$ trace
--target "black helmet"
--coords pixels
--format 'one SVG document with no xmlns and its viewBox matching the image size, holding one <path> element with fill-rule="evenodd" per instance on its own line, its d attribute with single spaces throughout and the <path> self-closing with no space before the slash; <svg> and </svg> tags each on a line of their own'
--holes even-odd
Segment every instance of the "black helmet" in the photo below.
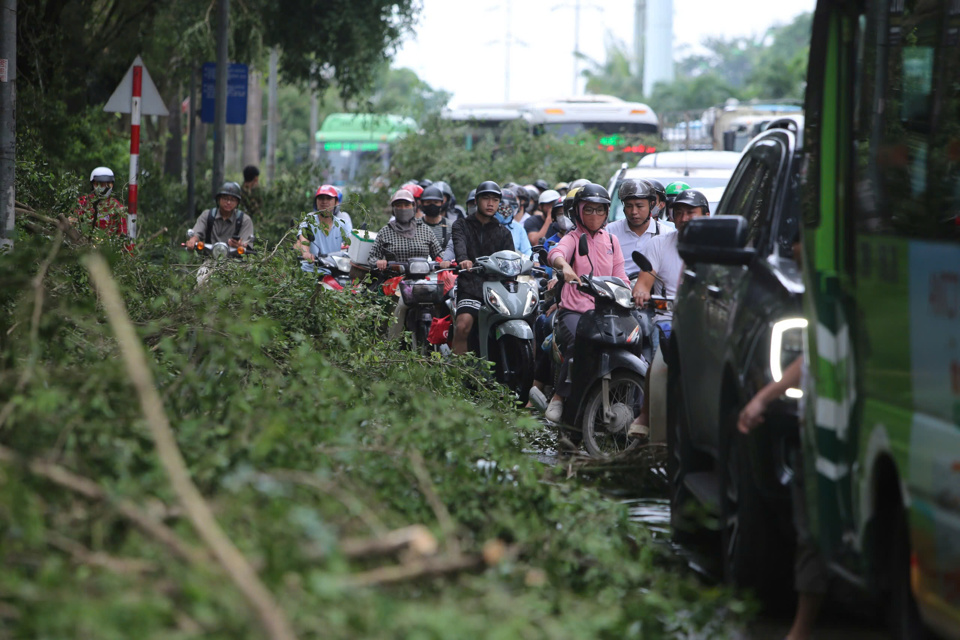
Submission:
<svg viewBox="0 0 960 640">
<path fill-rule="evenodd" d="M 491 194 L 495 195 L 499 198 L 502 198 L 502 191 L 500 187 L 496 182 L 490 181 L 484 181 L 475 189 L 475 197 L 478 198 L 484 194 Z"/>
<path fill-rule="evenodd" d="M 449 184 L 443 181 L 436 181 L 432 186 L 436 187 L 446 196 L 452 200 L 454 199 L 454 194 Z"/>
<path fill-rule="evenodd" d="M 470 204 L 470 203 L 475 201 L 476 197 L 476 189 L 474 189 L 469 192 L 467 197 L 466 204 Z"/>
<path fill-rule="evenodd" d="M 621 202 L 625 202 L 628 199 L 646 199 L 652 202 L 656 198 L 656 194 L 652 185 L 647 180 L 629 179 L 622 182 L 618 190 L 618 196 Z"/>
<path fill-rule="evenodd" d="M 505 189 L 513 189 L 516 194 L 517 190 L 521 188 L 521 187 L 522 186 L 515 182 L 509 181 L 503 185 L 504 190 Z"/>
<path fill-rule="evenodd" d="M 443 200 L 443 193 L 436 185 L 432 185 L 425 188 L 422 193 L 420 197 L 421 202 L 428 200 L 436 200 L 442 202 Z"/>
<path fill-rule="evenodd" d="M 645 179 L 652 187 L 659 200 L 666 201 L 666 194 L 664 185 L 660 182 L 654 179 Z"/>
<path fill-rule="evenodd" d="M 433 181 L 432 181 L 428 179 L 423 179 L 417 182 L 419 186 L 425 189 L 433 184 Z"/>
<path fill-rule="evenodd" d="M 546 180 L 542 179 L 538 179 L 532 184 L 542 193 L 547 190 L 550 189 L 549 185 Z"/>
<path fill-rule="evenodd" d="M 705 215 L 710 213 L 708 200 L 701 192 L 693 189 L 688 189 L 679 193 L 673 201 L 673 207 L 679 204 L 688 205 L 692 207 L 702 207 Z"/>
<path fill-rule="evenodd" d="M 522 188 L 526 191 L 526 193 L 528 198 L 534 203 L 538 203 L 540 193 L 541 193 L 535 185 L 529 185 Z"/>
<path fill-rule="evenodd" d="M 216 199 L 223 195 L 232 196 L 242 200 L 242 193 L 240 185 L 235 182 L 225 182 L 216 193 L 215 198 Z"/>
<path fill-rule="evenodd" d="M 583 225 L 580 214 L 581 204 L 587 202 L 597 203 L 602 204 L 609 208 L 611 201 L 610 197 L 605 188 L 598 184 L 592 183 L 588 183 L 577 191 L 573 203 L 572 211 L 574 219 L 578 224 Z"/>
<path fill-rule="evenodd" d="M 581 178 L 573 181 L 569 184 L 569 189 L 579 188 L 587 185 L 592 183 L 589 180 Z"/>
</svg>

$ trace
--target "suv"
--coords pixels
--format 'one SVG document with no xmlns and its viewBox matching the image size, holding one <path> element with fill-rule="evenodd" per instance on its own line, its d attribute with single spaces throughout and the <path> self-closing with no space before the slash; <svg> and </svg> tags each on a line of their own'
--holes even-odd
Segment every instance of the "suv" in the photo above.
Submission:
<svg viewBox="0 0 960 640">
<path fill-rule="evenodd" d="M 689 221 L 678 244 L 685 266 L 675 305 L 671 343 L 666 354 L 669 367 L 667 433 L 673 537 L 681 541 L 719 530 L 725 579 L 739 587 L 752 588 L 766 604 L 782 603 L 790 592 L 794 540 L 788 483 L 793 474 L 790 454 L 798 447 L 798 389 L 794 389 L 769 408 L 765 426 L 744 437 L 735 427 L 740 410 L 756 391 L 775 378 L 802 352 L 802 277 L 794 250 L 799 247 L 799 143 L 796 128 L 785 124 L 762 133 L 747 147 L 720 202 L 717 215 Z"/>
</svg>

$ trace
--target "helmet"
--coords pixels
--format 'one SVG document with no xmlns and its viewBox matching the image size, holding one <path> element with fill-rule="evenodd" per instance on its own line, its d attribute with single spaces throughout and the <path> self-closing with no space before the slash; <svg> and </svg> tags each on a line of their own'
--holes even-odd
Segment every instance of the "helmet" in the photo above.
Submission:
<svg viewBox="0 0 960 640">
<path fill-rule="evenodd" d="M 580 187 L 570 188 L 564 199 L 564 214 L 568 216 L 568 217 L 572 217 L 572 212 L 574 200 L 576 195 L 579 191 Z"/>
<path fill-rule="evenodd" d="M 333 185 L 325 184 L 320 186 L 317 190 L 315 194 L 315 199 L 320 196 L 323 195 L 339 199 L 339 193 Z"/>
<path fill-rule="evenodd" d="M 435 185 L 431 185 L 424 189 L 423 189 L 420 197 L 421 201 L 432 200 L 443 201 L 443 194 L 439 188 Z"/>
<path fill-rule="evenodd" d="M 563 189 L 569 190 L 570 186 L 567 182 L 558 182 L 553 188 L 558 191 L 562 190 Z"/>
<path fill-rule="evenodd" d="M 505 189 L 511 189 L 515 191 L 515 194 L 520 187 L 522 186 L 515 182 L 509 181 L 503 185 L 504 190 Z"/>
<path fill-rule="evenodd" d="M 590 183 L 590 181 L 586 179 L 578 179 L 569 184 L 569 188 L 572 189 L 582 187 Z"/>
<path fill-rule="evenodd" d="M 652 201 L 656 198 L 656 194 L 651 184 L 645 180 L 629 179 L 622 182 L 618 190 L 618 196 L 621 202 L 631 199 L 646 199 Z"/>
<path fill-rule="evenodd" d="M 216 199 L 223 195 L 232 196 L 242 200 L 242 192 L 239 184 L 235 182 L 224 182 L 214 197 Z"/>
<path fill-rule="evenodd" d="M 687 183 L 680 181 L 675 181 L 666 186 L 665 193 L 668 200 L 673 201 L 679 193 L 680 193 L 691 188 Z"/>
<path fill-rule="evenodd" d="M 391 204 L 392 204 L 398 201 L 404 201 L 408 202 L 412 204 L 415 202 L 413 195 L 409 191 L 405 189 L 398 189 L 393 195 L 391 199 Z"/>
<path fill-rule="evenodd" d="M 692 207 L 699 207 L 703 208 L 705 214 L 709 214 L 709 203 L 706 197 L 699 191 L 692 189 L 688 189 L 677 194 L 673 202 L 674 207 L 679 204 L 688 205 Z"/>
<path fill-rule="evenodd" d="M 433 184 L 433 181 L 432 181 L 428 179 L 423 179 L 418 182 L 419 186 L 420 186 L 425 189 Z"/>
<path fill-rule="evenodd" d="M 548 189 L 541 193 L 538 199 L 538 204 L 552 203 L 561 199 L 560 195 L 556 190 Z"/>
<path fill-rule="evenodd" d="M 334 187 L 337 193 L 337 197 L 338 203 L 341 203 L 343 198 L 343 191 L 338 187 Z"/>
<path fill-rule="evenodd" d="M 115 178 L 114 174 L 110 168 L 101 166 L 96 168 L 91 172 L 90 181 L 93 182 L 114 182 Z"/>
<path fill-rule="evenodd" d="M 666 199 L 665 189 L 663 184 L 657 180 L 653 179 L 645 179 L 653 188 L 658 198 L 665 201 Z"/>
<path fill-rule="evenodd" d="M 536 186 L 532 184 L 524 185 L 524 188 L 529 196 L 533 201 L 537 201 L 541 192 Z"/>
<path fill-rule="evenodd" d="M 454 195 L 452 189 L 449 184 L 443 181 L 438 181 L 434 183 L 433 182 L 432 186 L 438 188 L 442 194 L 448 197 L 451 201 L 454 199 Z"/>
<path fill-rule="evenodd" d="M 549 186 L 545 179 L 536 179 L 533 184 L 538 190 L 541 194 L 545 191 L 549 190 Z"/>
<path fill-rule="evenodd" d="M 476 189 L 474 189 L 469 192 L 467 197 L 466 204 L 470 204 L 471 202 L 475 202 L 476 198 Z"/>
<path fill-rule="evenodd" d="M 582 225 L 582 222 L 580 214 L 581 204 L 588 202 L 603 204 L 609 207 L 611 200 L 609 195 L 605 188 L 598 184 L 593 183 L 589 183 L 578 190 L 573 202 L 573 217 L 576 222 Z"/>
<path fill-rule="evenodd" d="M 424 190 L 424 189 L 414 182 L 410 182 L 401 186 L 401 189 L 409 191 L 413 196 L 415 198 L 420 198 Z"/>
<path fill-rule="evenodd" d="M 492 181 L 484 181 L 476 188 L 475 193 L 476 198 L 478 198 L 484 194 L 493 194 L 502 199 L 503 193 L 498 184 Z"/>
</svg>

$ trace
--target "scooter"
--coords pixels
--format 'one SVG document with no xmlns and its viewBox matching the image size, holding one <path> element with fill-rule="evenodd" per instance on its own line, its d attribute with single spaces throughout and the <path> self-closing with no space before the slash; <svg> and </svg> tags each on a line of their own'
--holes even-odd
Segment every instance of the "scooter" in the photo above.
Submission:
<svg viewBox="0 0 960 640">
<path fill-rule="evenodd" d="M 479 357 L 494 363 L 496 380 L 516 393 L 521 404 L 527 403 L 529 390 L 532 385 L 535 367 L 534 353 L 535 339 L 532 327 L 539 302 L 539 285 L 534 275 L 534 263 L 516 251 L 505 250 L 476 259 L 476 265 L 468 271 L 483 275 L 482 292 L 482 304 L 478 316 Z"/>
<path fill-rule="evenodd" d="M 326 290 L 341 291 L 351 285 L 352 281 L 350 275 L 351 266 L 349 258 L 345 250 L 326 254 L 317 255 L 314 260 L 314 270 L 317 275 L 318 286 Z"/>
<path fill-rule="evenodd" d="M 449 352 L 449 348 L 443 340 L 438 345 L 429 339 L 430 331 L 435 318 L 450 318 L 450 296 L 445 290 L 445 284 L 438 274 L 451 270 L 438 268 L 439 264 L 422 257 L 417 257 L 405 262 L 389 262 L 387 269 L 399 270 L 403 275 L 397 287 L 406 309 L 404 316 L 401 320 L 405 329 L 411 333 L 411 349 L 425 355 L 431 351 Z"/>
<path fill-rule="evenodd" d="M 579 290 L 595 299 L 595 308 L 583 314 L 578 322 L 572 359 L 568 368 L 571 393 L 564 403 L 562 423 L 582 432 L 583 444 L 591 456 L 602 458 L 612 457 L 637 446 L 639 439 L 626 437 L 629 427 L 642 410 L 645 380 L 653 353 L 651 336 L 652 328 L 648 316 L 635 314 L 631 288 L 619 278 L 610 276 L 593 277 L 591 260 L 591 275 L 581 276 Z M 586 236 L 581 236 L 577 253 L 590 259 Z M 556 338 L 553 345 L 557 354 L 562 353 L 563 347 Z"/>
<path fill-rule="evenodd" d="M 206 243 L 199 240 L 194 246 L 193 251 L 205 257 L 205 261 L 198 269 L 196 278 L 198 286 L 203 285 L 212 273 L 212 264 L 225 258 L 243 260 L 245 256 L 255 252 L 252 248 L 241 246 L 231 247 L 225 242 Z M 193 237 L 193 229 L 188 229 L 187 238 Z M 239 241 L 239 236 L 234 236 L 234 240 Z M 182 247 L 186 248 L 186 243 L 181 243 Z"/>
</svg>

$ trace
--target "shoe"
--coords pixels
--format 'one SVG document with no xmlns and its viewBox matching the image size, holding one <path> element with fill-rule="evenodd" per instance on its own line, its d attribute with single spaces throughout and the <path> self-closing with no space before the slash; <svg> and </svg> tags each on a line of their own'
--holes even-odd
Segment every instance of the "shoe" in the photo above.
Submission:
<svg viewBox="0 0 960 640">
<path fill-rule="evenodd" d="M 536 387 L 531 387 L 529 394 L 529 398 L 528 407 L 535 408 L 540 411 L 545 411 L 548 406 L 548 402 L 541 390 Z"/>
<path fill-rule="evenodd" d="M 627 432 L 627 437 L 640 439 L 649 437 L 649 426 L 640 423 L 638 419 L 631 424 Z"/>
<path fill-rule="evenodd" d="M 557 423 L 561 421 L 563 410 L 563 400 L 552 400 L 547 406 L 544 416 L 549 421 Z"/>
</svg>

